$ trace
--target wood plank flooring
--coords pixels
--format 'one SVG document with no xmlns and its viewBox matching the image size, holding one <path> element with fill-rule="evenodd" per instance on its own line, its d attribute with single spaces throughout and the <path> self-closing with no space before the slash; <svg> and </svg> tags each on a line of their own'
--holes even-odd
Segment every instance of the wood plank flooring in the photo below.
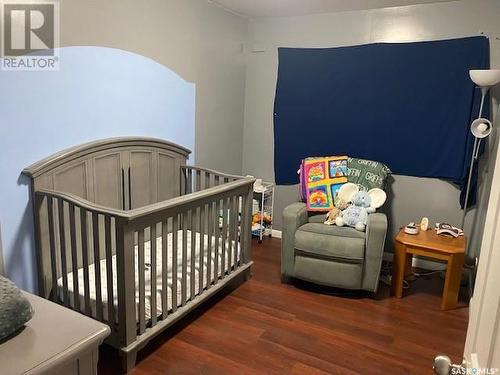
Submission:
<svg viewBox="0 0 500 375">
<path fill-rule="evenodd" d="M 389 288 L 382 285 L 377 296 L 361 293 L 347 293 L 330 289 L 322 289 L 303 283 L 285 285 L 280 283 L 280 239 L 267 239 L 261 244 L 253 243 L 253 277 L 233 290 L 214 299 L 211 303 L 196 311 L 170 331 L 160 336 L 139 353 L 137 365 L 132 374 L 136 375 L 151 374 L 348 374 L 432 374 L 432 360 L 437 353 L 447 353 L 455 362 L 460 362 L 464 345 L 469 310 L 462 301 L 458 309 L 444 312 L 439 309 L 443 282 L 438 275 L 422 278 L 413 283 L 405 298 L 399 300 L 389 297 Z M 111 348 L 102 347 L 99 365 L 99 374 L 120 374 L 120 359 Z"/>
</svg>

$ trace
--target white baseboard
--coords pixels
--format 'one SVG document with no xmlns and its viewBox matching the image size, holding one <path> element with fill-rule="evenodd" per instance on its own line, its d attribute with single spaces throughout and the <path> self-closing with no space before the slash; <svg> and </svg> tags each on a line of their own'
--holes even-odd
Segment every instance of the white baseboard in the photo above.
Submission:
<svg viewBox="0 0 500 375">
<path fill-rule="evenodd" d="M 282 231 L 273 229 L 271 234 L 273 238 L 276 238 L 281 239 L 282 237 Z"/>
</svg>

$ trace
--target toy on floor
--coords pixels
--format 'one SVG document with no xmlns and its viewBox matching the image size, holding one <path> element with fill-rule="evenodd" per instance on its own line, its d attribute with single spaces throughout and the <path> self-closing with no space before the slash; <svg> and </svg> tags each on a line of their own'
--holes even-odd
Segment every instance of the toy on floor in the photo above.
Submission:
<svg viewBox="0 0 500 375">
<path fill-rule="evenodd" d="M 259 223 L 260 224 L 262 218 L 262 221 L 265 226 L 267 225 L 271 225 L 272 223 L 272 217 L 269 215 L 264 214 L 263 217 L 263 218 L 261 217 L 261 213 L 257 213 L 252 216 L 252 225 Z"/>
<path fill-rule="evenodd" d="M 385 203 L 386 198 L 386 194 L 382 189 L 374 188 L 367 192 L 359 191 L 355 194 L 351 200 L 351 205 L 342 212 L 341 215 L 336 218 L 336 225 L 341 226 L 347 225 L 353 227 L 357 230 L 361 231 L 365 230 L 369 214 L 374 212 Z"/>
</svg>

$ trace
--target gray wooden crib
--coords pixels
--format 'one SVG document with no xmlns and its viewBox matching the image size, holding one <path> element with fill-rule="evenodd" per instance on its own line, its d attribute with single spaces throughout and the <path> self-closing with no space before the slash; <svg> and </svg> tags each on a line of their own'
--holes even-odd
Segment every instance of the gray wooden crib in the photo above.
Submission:
<svg viewBox="0 0 500 375">
<path fill-rule="evenodd" d="M 107 343 L 121 350 L 125 372 L 134 367 L 137 352 L 154 337 L 213 295 L 232 280 L 248 277 L 251 265 L 251 211 L 253 178 L 230 175 L 203 168 L 185 166 L 190 150 L 160 139 L 127 137 L 101 140 L 74 147 L 51 156 L 25 169 L 23 173 L 30 177 L 34 215 L 39 294 L 109 325 L 111 333 Z"/>
</svg>

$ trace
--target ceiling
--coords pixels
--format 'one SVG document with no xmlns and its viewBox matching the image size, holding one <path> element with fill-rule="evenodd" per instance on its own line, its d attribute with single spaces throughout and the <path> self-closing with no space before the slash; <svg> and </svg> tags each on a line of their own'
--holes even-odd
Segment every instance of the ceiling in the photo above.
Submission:
<svg viewBox="0 0 500 375">
<path fill-rule="evenodd" d="M 275 17 L 298 16 L 312 14 L 371 9 L 429 3 L 452 1 L 453 0 L 208 0 L 209 2 L 220 6 L 227 10 L 245 17 L 251 18 L 268 17 Z"/>
</svg>

